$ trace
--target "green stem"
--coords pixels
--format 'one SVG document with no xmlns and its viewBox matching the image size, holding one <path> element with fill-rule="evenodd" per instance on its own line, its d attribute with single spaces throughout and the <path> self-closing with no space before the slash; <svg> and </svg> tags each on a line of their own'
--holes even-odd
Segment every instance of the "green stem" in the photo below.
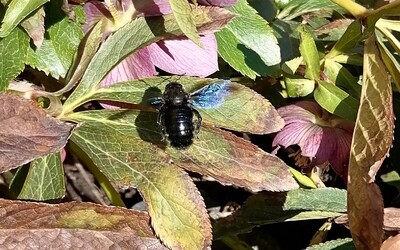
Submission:
<svg viewBox="0 0 400 250">
<path fill-rule="evenodd" d="M 254 249 L 245 242 L 241 240 L 236 236 L 225 236 L 220 239 L 224 244 L 228 246 L 232 249 L 239 250 L 251 250 Z"/>
<path fill-rule="evenodd" d="M 366 16 L 369 15 L 370 11 L 361 5 L 360 5 L 355 2 L 347 0 L 330 0 L 345 9 L 355 17 L 357 18 L 361 18 Z"/>
</svg>

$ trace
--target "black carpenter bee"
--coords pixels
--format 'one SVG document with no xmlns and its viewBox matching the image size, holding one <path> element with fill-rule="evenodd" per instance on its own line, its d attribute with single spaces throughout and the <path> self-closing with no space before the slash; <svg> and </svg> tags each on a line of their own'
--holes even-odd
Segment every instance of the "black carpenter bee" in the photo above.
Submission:
<svg viewBox="0 0 400 250">
<path fill-rule="evenodd" d="M 191 94 L 185 91 L 184 87 L 180 84 L 176 82 L 171 82 L 166 85 L 165 90 L 162 96 L 152 103 L 158 106 L 159 112 L 157 121 L 160 126 L 163 139 L 168 138 L 172 146 L 178 149 L 185 149 L 193 143 L 193 138 L 200 131 L 202 120 L 200 113 L 195 108 L 201 108 L 205 109 L 218 107 L 224 100 L 229 91 L 230 81 L 226 80 L 223 80 L 207 85 Z"/>
</svg>

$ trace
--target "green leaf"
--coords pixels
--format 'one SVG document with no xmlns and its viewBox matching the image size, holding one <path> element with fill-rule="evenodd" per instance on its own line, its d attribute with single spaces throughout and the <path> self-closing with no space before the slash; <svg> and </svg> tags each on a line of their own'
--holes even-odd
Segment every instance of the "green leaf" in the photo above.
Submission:
<svg viewBox="0 0 400 250">
<path fill-rule="evenodd" d="M 300 23 L 292 21 L 284 21 L 277 19 L 271 24 L 274 31 L 274 33 L 278 41 L 279 47 L 280 45 L 281 60 L 284 61 L 292 60 L 293 58 L 300 57 L 299 48 L 299 39 L 297 29 Z"/>
<path fill-rule="evenodd" d="M 319 79 L 320 77 L 320 71 L 319 56 L 318 51 L 313 38 L 311 34 L 309 33 L 304 25 L 299 25 L 298 30 L 300 38 L 300 52 L 305 62 L 306 66 L 306 72 L 305 76 L 310 79 L 315 81 Z"/>
<path fill-rule="evenodd" d="M 287 221 L 317 219 L 333 217 L 338 216 L 347 211 L 346 205 L 347 201 L 346 196 L 346 191 L 332 188 L 319 188 L 315 189 L 299 189 L 293 190 L 283 193 L 272 193 L 272 192 L 256 194 L 247 199 L 240 209 L 233 214 L 216 222 L 213 226 L 214 238 L 217 239 L 223 236 L 234 235 L 241 233 L 249 232 L 252 228 L 263 225 Z"/>
<path fill-rule="evenodd" d="M 234 6 L 227 8 L 232 12 L 238 15 L 233 21 L 226 25 L 224 29 L 216 34 L 218 45 L 218 50 L 222 58 L 235 69 L 253 79 L 257 76 L 274 73 L 276 71 L 272 66 L 279 64 L 281 60 L 280 49 L 277 44 L 277 40 L 267 21 L 262 18 L 245 0 L 239 0 Z M 269 70 L 267 66 L 272 67 Z"/>
<path fill-rule="evenodd" d="M 361 94 L 361 87 L 358 83 L 358 78 L 354 76 L 344 67 L 340 64 L 331 59 L 326 59 L 324 65 L 325 66 L 324 71 L 325 75 L 326 75 L 330 82 L 334 83 L 335 85 L 343 87 L 346 91 L 354 97 L 355 97 L 359 98 Z"/>
<path fill-rule="evenodd" d="M 173 249 L 202 249 L 211 244 L 211 235 L 210 224 L 203 200 L 188 174 L 170 162 L 169 157 L 156 146 L 140 139 L 135 127 L 137 117 L 135 113 L 128 111 L 123 112 L 119 111 L 109 112 L 87 112 L 83 114 L 87 119 L 74 133 L 71 138 L 92 160 L 114 185 L 121 188 L 132 187 L 137 187 L 146 203 L 155 232 L 166 245 Z"/>
<path fill-rule="evenodd" d="M 258 76 L 264 75 L 268 75 L 269 68 L 265 64 L 257 54 L 252 51 L 245 48 L 234 35 L 229 30 L 223 29 L 215 34 L 218 46 L 218 52 L 221 57 L 233 68 L 237 71 L 244 75 L 250 77 L 248 78 L 254 79 Z"/>
<path fill-rule="evenodd" d="M 124 203 L 120 194 L 105 175 L 101 172 L 93 162 L 85 153 L 82 149 L 77 146 L 73 141 L 69 141 L 69 152 L 77 156 L 81 162 L 91 173 L 94 177 L 96 181 L 100 186 L 111 203 L 114 206 L 127 207 Z"/>
<path fill-rule="evenodd" d="M 306 250 L 329 250 L 333 249 L 338 250 L 351 250 L 356 249 L 353 243 L 351 238 L 347 238 L 343 239 L 338 239 L 329 241 L 316 245 L 311 246 L 306 248 Z"/>
<path fill-rule="evenodd" d="M 66 76 L 67 84 L 60 90 L 54 93 L 54 95 L 60 95 L 71 90 L 78 82 L 84 74 L 87 67 L 93 57 L 97 51 L 98 47 L 100 46 L 103 35 L 102 29 L 103 25 L 103 21 L 101 19 L 86 35 L 82 41 L 80 45 L 80 53 L 75 58 L 68 75 Z"/>
<path fill-rule="evenodd" d="M 335 62 L 339 63 L 352 65 L 361 66 L 363 65 L 363 60 L 362 55 L 356 54 L 351 54 L 349 55 L 339 55 L 332 58 Z"/>
<path fill-rule="evenodd" d="M 28 51 L 29 45 L 29 36 L 23 31 L 19 27 L 10 33 L 7 37 L 0 39 L 0 52 L 2 59 L 0 62 L 0 91 L 4 91 L 7 89 L 10 82 L 12 80 L 24 69 L 24 65 Z"/>
<path fill-rule="evenodd" d="M 9 5 L 4 16 L 0 30 L 0 37 L 4 37 L 9 35 L 20 22 L 31 13 L 41 6 L 49 0 L 13 0 Z"/>
<path fill-rule="evenodd" d="M 290 166 L 290 170 L 294 177 L 301 185 L 301 186 L 309 188 L 317 188 L 316 184 L 307 176 L 302 173 L 291 167 Z"/>
<path fill-rule="evenodd" d="M 39 201 L 45 201 L 54 200 L 62 198 L 65 194 L 65 188 L 64 179 L 63 168 L 61 160 L 60 153 L 54 153 L 35 160 L 31 163 L 28 174 L 20 192 L 18 195 L 18 199 L 32 200 Z"/>
<path fill-rule="evenodd" d="M 141 48 L 152 43 L 165 38 L 177 36 L 182 34 L 172 15 L 167 15 L 159 17 L 138 18 L 124 26 L 106 40 L 100 48 L 89 64 L 87 69 L 80 83 L 64 104 L 64 113 L 68 113 L 84 102 L 87 96 L 91 96 L 101 81 L 113 67 L 127 56 Z M 197 8 L 193 10 L 196 25 L 199 29 L 210 27 L 214 23 L 221 23 L 231 19 L 233 17 L 228 12 L 222 15 L 220 10 L 216 10 L 212 8 Z"/>
<path fill-rule="evenodd" d="M 277 14 L 278 10 L 276 5 L 276 1 L 272 0 L 261 1 L 253 0 L 247 0 L 247 1 L 251 7 L 255 9 L 259 14 L 261 16 L 266 20 L 269 22 L 273 21 L 275 18 Z"/>
<path fill-rule="evenodd" d="M 358 101 L 342 90 L 333 84 L 322 81 L 318 81 L 318 85 L 315 90 L 314 95 L 315 100 L 325 109 L 329 112 L 333 114 L 337 115 L 343 118 L 354 121 L 357 116 L 357 112 L 359 104 Z"/>
<path fill-rule="evenodd" d="M 296 72 L 298 68 L 303 61 L 303 58 L 301 57 L 297 57 L 289 61 L 287 61 L 281 65 L 282 70 L 286 73 L 289 74 L 294 75 Z"/>
<path fill-rule="evenodd" d="M 283 210 L 296 210 L 298 209 L 303 210 L 322 211 L 344 213 L 347 211 L 347 200 L 346 196 L 347 194 L 346 190 L 344 190 L 333 188 L 319 188 L 315 189 L 301 189 L 293 190 L 289 191 L 286 197 L 286 200 L 283 206 Z"/>
<path fill-rule="evenodd" d="M 306 13 L 322 11 L 330 10 L 334 10 L 339 12 L 343 12 L 344 10 L 330 0 L 290 0 L 288 4 L 284 6 L 284 7 L 279 13 L 277 17 L 279 19 L 291 20 Z"/>
<path fill-rule="evenodd" d="M 46 7 L 46 12 L 48 17 L 46 20 L 46 27 L 50 27 L 46 31 L 44 40 L 41 47 L 36 49 L 30 49 L 29 52 L 27 64 L 44 72 L 47 74 L 51 74 L 54 78 L 65 77 L 70 67 L 83 35 L 82 28 L 78 22 L 71 22 L 62 10 L 58 1 L 51 1 Z"/>
<path fill-rule="evenodd" d="M 352 49 L 359 43 L 362 38 L 362 27 L 359 20 L 355 20 L 350 24 L 345 32 L 341 37 L 335 44 L 331 50 L 328 54 L 326 54 L 325 58 L 332 58 L 347 52 Z"/>
<path fill-rule="evenodd" d="M 166 151 L 179 166 L 191 172 L 196 172 L 206 176 L 210 176 L 222 184 L 242 187 L 253 192 L 257 192 L 262 190 L 277 191 L 285 191 L 298 188 L 298 185 L 292 176 L 287 165 L 279 158 L 274 155 L 266 153 L 253 144 L 226 131 L 203 126 L 201 132 L 190 147 L 185 151 L 178 151 L 168 147 Z"/>
<path fill-rule="evenodd" d="M 242 187 L 256 192 L 261 190 L 282 191 L 286 191 L 298 187 L 289 171 L 288 166 L 276 156 L 267 153 L 261 150 L 246 140 L 239 138 L 228 132 L 216 129 L 205 124 L 201 128 L 200 132 L 194 140 L 193 144 L 186 150 L 177 150 L 168 146 L 166 142 L 161 139 L 160 128 L 157 123 L 157 113 L 131 110 L 120 110 L 116 111 L 108 110 L 101 110 L 103 111 L 82 112 L 70 114 L 66 119 L 76 122 L 96 122 L 108 125 L 107 129 L 113 128 L 126 136 L 130 137 L 131 143 L 135 143 L 132 140 L 141 142 L 145 141 L 147 144 L 141 144 L 137 146 L 139 151 L 150 147 L 153 151 L 155 145 L 159 149 L 158 154 L 165 155 L 166 151 L 174 161 L 175 164 L 191 171 L 210 176 L 222 183 L 227 183 Z"/>
<path fill-rule="evenodd" d="M 374 35 L 370 35 L 365 41 L 364 54 L 363 83 L 358 114 L 354 130 L 349 162 L 349 180 L 348 187 L 349 223 L 354 243 L 357 248 L 362 248 L 366 247 L 379 249 L 382 243 L 383 225 L 383 211 L 384 205 L 382 196 L 378 186 L 374 182 L 375 176 L 383 161 L 387 156 L 392 143 L 394 131 L 394 126 L 393 101 L 391 83 L 384 64 L 381 58 Z"/>
<path fill-rule="evenodd" d="M 299 76 L 293 75 L 288 75 L 286 73 L 284 79 L 288 96 L 293 98 L 306 96 L 313 92 L 315 87 L 315 81 L 309 79 L 305 79 Z"/>
<path fill-rule="evenodd" d="M 258 134 L 267 134 L 276 132 L 283 128 L 284 123 L 273 106 L 264 98 L 245 86 L 231 82 L 230 87 L 230 93 L 225 99 L 220 107 L 213 109 L 198 109 L 200 112 L 204 121 L 209 122 L 216 126 L 238 131 L 248 132 Z M 94 100 L 105 100 L 138 104 L 140 103 L 149 105 L 152 99 L 160 97 L 166 85 L 172 81 L 179 81 L 185 88 L 189 92 L 193 92 L 208 84 L 223 81 L 219 79 L 206 79 L 190 77 L 180 77 L 164 78 L 160 77 L 158 78 L 150 78 L 114 84 L 97 90 L 87 101 Z"/>
<path fill-rule="evenodd" d="M 400 176 L 398 172 L 394 170 L 387 173 L 380 175 L 381 180 L 387 184 L 392 186 L 395 187 L 398 192 L 400 191 Z"/>
<path fill-rule="evenodd" d="M 202 46 L 199 35 L 197 32 L 195 23 L 192 17 L 192 8 L 196 8 L 195 6 L 191 6 L 188 1 L 184 0 L 169 0 L 172 12 L 176 20 L 179 27 L 187 37 L 195 43 L 200 46 Z"/>
</svg>

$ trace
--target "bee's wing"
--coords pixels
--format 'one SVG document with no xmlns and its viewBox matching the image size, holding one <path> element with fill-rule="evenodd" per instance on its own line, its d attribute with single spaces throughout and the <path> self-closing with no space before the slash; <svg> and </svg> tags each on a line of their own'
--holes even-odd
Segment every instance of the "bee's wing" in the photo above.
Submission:
<svg viewBox="0 0 400 250">
<path fill-rule="evenodd" d="M 221 105 L 225 99 L 229 92 L 231 85 L 229 80 L 221 80 L 207 85 L 191 94 L 191 104 L 195 107 L 202 108 L 206 109 L 215 108 Z"/>
<path fill-rule="evenodd" d="M 158 110 L 160 110 L 161 107 L 164 103 L 163 99 L 161 98 L 163 97 L 152 97 L 154 98 L 150 98 L 148 101 L 149 104 L 153 106 Z"/>
</svg>

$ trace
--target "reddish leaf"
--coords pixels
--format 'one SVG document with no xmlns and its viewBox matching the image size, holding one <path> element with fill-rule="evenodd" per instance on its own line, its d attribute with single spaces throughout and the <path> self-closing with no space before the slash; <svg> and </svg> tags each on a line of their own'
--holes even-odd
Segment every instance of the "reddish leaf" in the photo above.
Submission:
<svg viewBox="0 0 400 250">
<path fill-rule="evenodd" d="M 349 165 L 348 192 L 348 205 L 349 223 L 355 246 L 361 249 L 377 249 L 381 246 L 383 231 L 383 200 L 379 189 L 375 183 L 373 183 L 376 174 L 387 154 L 392 143 L 394 125 L 392 105 L 392 91 L 390 82 L 373 36 L 371 36 L 365 40 L 364 57 L 364 62 L 363 83 L 359 109 L 353 136 Z"/>
<path fill-rule="evenodd" d="M 57 152 L 64 147 L 69 137 L 73 127 L 54 118 L 47 116 L 46 112 L 40 108 L 33 102 L 17 96 L 5 94 L 0 94 L 0 125 L 1 129 L 0 134 L 0 172 L 4 172 L 17 167 L 42 156 L 52 153 Z"/>
<path fill-rule="evenodd" d="M 118 207 L 110 207 L 93 204 L 77 202 L 65 203 L 57 205 L 52 205 L 29 202 L 11 201 L 0 199 L 0 240 L 2 248 L 11 249 L 111 249 L 119 248 L 128 249 L 166 249 L 156 237 L 150 226 L 150 219 L 147 213 Z"/>
</svg>

